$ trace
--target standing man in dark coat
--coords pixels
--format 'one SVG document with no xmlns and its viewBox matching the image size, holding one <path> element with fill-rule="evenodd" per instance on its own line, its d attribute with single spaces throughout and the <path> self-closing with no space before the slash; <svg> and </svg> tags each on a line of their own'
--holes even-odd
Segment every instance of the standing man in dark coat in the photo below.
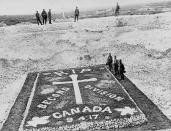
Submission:
<svg viewBox="0 0 171 131">
<path fill-rule="evenodd" d="M 43 24 L 46 24 L 47 20 L 47 12 L 45 10 L 44 8 L 41 14 L 41 15 L 43 19 Z"/>
<path fill-rule="evenodd" d="M 117 3 L 115 12 L 115 16 L 118 16 L 119 14 L 120 7 L 118 3 Z"/>
<path fill-rule="evenodd" d="M 36 18 L 38 26 L 40 22 L 41 26 L 42 24 L 42 23 L 40 19 L 40 13 L 39 15 L 38 11 L 36 11 Z"/>
<path fill-rule="evenodd" d="M 118 59 L 117 61 L 116 56 L 114 56 L 114 65 L 113 63 L 114 67 L 114 74 L 117 75 L 119 74 L 118 65 Z"/>
<path fill-rule="evenodd" d="M 124 63 L 123 65 L 122 60 L 120 60 L 119 63 L 119 73 L 122 81 L 123 79 L 124 81 L 124 76 L 125 70 Z"/>
<path fill-rule="evenodd" d="M 48 14 L 49 24 L 52 24 L 51 21 L 52 16 L 51 11 L 51 9 L 49 9 Z"/>
<path fill-rule="evenodd" d="M 113 59 L 111 55 L 111 54 L 110 52 L 107 60 L 107 64 L 109 67 L 110 72 L 112 68 Z"/>
<path fill-rule="evenodd" d="M 78 21 L 79 15 L 79 11 L 78 7 L 76 7 L 75 12 L 75 22 Z"/>
</svg>

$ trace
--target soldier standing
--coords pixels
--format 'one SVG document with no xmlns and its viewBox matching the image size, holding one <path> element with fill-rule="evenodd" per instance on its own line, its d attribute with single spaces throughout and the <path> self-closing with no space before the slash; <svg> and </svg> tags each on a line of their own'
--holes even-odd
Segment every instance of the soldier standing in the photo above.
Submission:
<svg viewBox="0 0 171 131">
<path fill-rule="evenodd" d="M 107 64 L 109 67 L 110 72 L 112 68 L 113 59 L 111 55 L 111 54 L 110 52 L 107 60 Z"/>
<path fill-rule="evenodd" d="M 113 63 L 114 67 L 114 74 L 117 75 L 119 74 L 118 65 L 118 59 L 117 61 L 116 56 L 114 56 L 114 65 Z"/>
<path fill-rule="evenodd" d="M 43 24 L 46 24 L 47 20 L 47 14 L 45 10 L 44 8 L 41 14 L 41 15 L 43 19 Z"/>
<path fill-rule="evenodd" d="M 40 13 L 39 15 L 38 11 L 36 11 L 36 18 L 38 26 L 40 22 L 41 26 L 42 24 L 42 23 L 40 19 Z"/>
<path fill-rule="evenodd" d="M 78 21 L 79 15 L 79 11 L 78 7 L 76 7 L 75 12 L 75 22 Z"/>
<path fill-rule="evenodd" d="M 50 8 L 48 14 L 49 24 L 53 24 L 51 22 L 52 15 L 51 14 L 51 10 Z"/>
<path fill-rule="evenodd" d="M 119 14 L 120 7 L 118 3 L 117 4 L 115 12 L 115 16 L 118 16 Z"/>
<path fill-rule="evenodd" d="M 119 73 L 122 81 L 123 79 L 124 81 L 124 76 L 125 70 L 124 63 L 123 65 L 122 60 L 119 60 Z"/>
</svg>

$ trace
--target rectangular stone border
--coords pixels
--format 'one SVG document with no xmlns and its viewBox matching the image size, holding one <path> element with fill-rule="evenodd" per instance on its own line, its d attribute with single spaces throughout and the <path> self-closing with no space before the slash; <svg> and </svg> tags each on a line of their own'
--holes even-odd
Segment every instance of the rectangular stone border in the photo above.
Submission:
<svg viewBox="0 0 171 131">
<path fill-rule="evenodd" d="M 154 130 L 167 129 L 171 129 L 171 122 L 162 112 L 148 97 L 144 95 L 144 93 L 139 90 L 134 83 L 132 83 L 126 76 L 125 78 L 125 82 L 121 81 L 116 77 L 117 80 L 124 86 L 126 90 L 134 100 L 139 107 L 144 113 L 146 116 L 148 120 L 148 123 L 140 126 L 136 126 L 132 128 L 120 129 L 116 129 L 116 131 L 128 131 L 147 130 Z M 18 131 L 19 128 L 21 123 L 26 106 L 34 84 L 35 78 L 36 80 L 37 74 L 39 72 L 31 72 L 33 73 L 29 73 L 26 79 L 22 89 L 17 98 L 14 104 L 11 109 L 7 119 L 4 123 L 1 129 L 1 131 Z M 104 66 L 105 68 L 105 65 L 101 64 L 103 65 L 94 65 L 94 67 L 99 67 Z M 142 96 L 140 97 L 142 98 L 138 99 L 140 95 Z M 107 131 L 113 131 L 113 129 L 109 130 Z M 84 67 L 77 67 L 80 68 L 86 68 Z M 40 71 L 40 73 L 42 72 L 46 72 L 44 71 Z M 95 131 L 93 130 L 87 130 L 90 131 Z M 93 67 L 91 66 L 86 66 L 89 67 Z M 98 131 L 102 131 L 104 130 L 100 130 Z M 129 86 L 129 87 L 126 86 L 130 85 Z M 135 94 L 136 92 L 136 96 Z"/>
<path fill-rule="evenodd" d="M 134 101 L 129 94 L 125 89 L 115 77 L 108 69 L 108 68 L 105 67 L 106 72 L 110 73 L 115 81 L 121 86 L 122 90 L 126 93 L 129 98 L 134 104 L 141 114 L 137 116 L 141 119 L 137 120 L 134 119 L 136 118 L 132 117 L 130 121 L 130 119 L 117 119 L 117 121 L 113 120 L 109 120 L 109 123 L 107 121 L 105 121 L 87 122 L 86 125 L 90 125 L 86 128 L 84 130 L 90 129 L 89 128 L 89 126 L 91 126 L 95 127 L 93 129 L 110 129 L 110 128 L 113 129 L 121 128 L 125 127 L 134 126 L 142 124 L 147 121 L 147 120 L 143 112 L 142 112 Z M 38 74 L 35 80 L 33 87 L 31 91 L 31 94 L 28 101 L 26 109 L 24 113 L 24 116 L 20 126 L 19 131 L 31 131 L 35 129 L 33 129 L 27 130 L 29 129 L 24 130 L 23 127 L 25 120 L 28 114 L 29 108 L 31 104 L 32 100 L 34 96 L 35 91 L 37 82 L 38 81 L 39 73 Z M 80 124 L 74 124 L 76 125 L 68 126 L 67 125 L 65 126 L 57 127 L 53 129 L 53 127 L 50 127 L 37 129 L 38 131 L 40 130 L 45 131 L 45 130 L 49 131 L 54 130 L 83 130 L 83 129 L 82 129 Z M 96 128 L 95 124 L 99 125 L 99 128 L 98 125 Z M 117 124 L 119 123 L 122 123 L 122 125 Z M 94 66 L 91 66 L 91 68 L 94 68 Z M 108 126 L 108 124 L 110 124 L 111 127 Z M 102 125 L 104 125 L 104 127 L 100 127 Z M 126 122 L 121 122 L 124 121 Z M 103 67 L 102 65 L 101 67 Z M 77 69 L 76 67 L 75 69 Z M 68 70 L 70 70 L 69 68 Z M 131 121 L 133 122 L 130 122 Z M 105 127 L 106 126 L 108 127 Z"/>
<path fill-rule="evenodd" d="M 36 87 L 39 76 L 39 73 L 37 73 L 36 79 L 35 79 L 33 87 L 31 91 L 31 93 L 29 97 L 25 111 L 23 115 L 24 115 L 19 128 L 19 131 L 23 131 L 23 127 L 24 123 L 29 111 L 31 104 L 32 101 L 34 96 L 35 92 L 37 85 Z"/>
<path fill-rule="evenodd" d="M 18 131 L 19 128 L 22 120 L 23 119 L 23 115 L 27 104 L 28 102 L 29 97 L 31 93 L 32 88 L 36 77 L 37 75 L 37 73 L 29 73 L 27 76 L 27 77 L 21 90 L 13 106 L 12 107 L 8 116 L 2 127 L 1 131 Z"/>
<path fill-rule="evenodd" d="M 113 77 L 122 88 L 126 94 L 127 94 L 130 99 L 131 101 L 132 99 L 132 101 L 136 106 L 139 111 L 143 114 L 144 114 L 135 102 L 129 94 L 125 89 L 123 86 L 116 78 L 112 73 L 112 71 L 111 73 L 107 67 L 106 69 Z"/>
<path fill-rule="evenodd" d="M 94 130 L 98 130 L 96 131 L 103 130 L 107 130 L 112 129 L 110 130 L 123 128 L 125 127 L 136 126 L 141 124 L 145 122 L 146 122 L 146 118 L 144 114 L 139 114 L 141 115 L 136 115 L 132 116 L 129 118 L 116 119 L 110 120 L 101 121 L 89 122 L 81 123 L 69 126 L 65 125 L 66 126 L 56 127 L 45 127 L 37 129 L 27 129 L 23 131 L 72 131 L 73 129 L 73 131 Z M 121 124 L 122 122 L 122 126 Z"/>
</svg>

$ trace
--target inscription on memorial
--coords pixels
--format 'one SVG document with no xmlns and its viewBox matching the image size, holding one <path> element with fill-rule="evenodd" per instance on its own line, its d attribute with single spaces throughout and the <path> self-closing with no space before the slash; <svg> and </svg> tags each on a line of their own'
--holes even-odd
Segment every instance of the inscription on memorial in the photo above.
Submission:
<svg viewBox="0 0 171 131">
<path fill-rule="evenodd" d="M 54 71 L 44 72 L 40 73 L 35 86 L 35 90 L 32 92 L 34 95 L 29 106 L 29 109 L 23 120 L 22 130 L 28 131 L 33 129 L 52 130 L 68 130 L 75 129 L 73 130 L 88 129 L 99 129 L 102 125 L 102 129 L 126 127 L 127 126 L 140 124 L 146 121 L 146 119 L 144 115 L 120 84 L 118 82 L 106 68 L 97 68 L 91 67 L 89 68 L 75 69 L 71 69 L 59 71 Z"/>
</svg>

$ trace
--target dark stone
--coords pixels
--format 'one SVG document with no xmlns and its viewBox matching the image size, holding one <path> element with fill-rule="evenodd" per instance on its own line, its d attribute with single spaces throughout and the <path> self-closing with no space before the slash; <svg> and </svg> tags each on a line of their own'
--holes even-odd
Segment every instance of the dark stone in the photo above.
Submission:
<svg viewBox="0 0 171 131">
<path fill-rule="evenodd" d="M 92 59 L 90 55 L 84 55 L 84 59 L 87 60 L 91 61 L 90 60 Z"/>
<path fill-rule="evenodd" d="M 83 57 L 80 57 L 80 60 L 83 60 Z"/>
</svg>

